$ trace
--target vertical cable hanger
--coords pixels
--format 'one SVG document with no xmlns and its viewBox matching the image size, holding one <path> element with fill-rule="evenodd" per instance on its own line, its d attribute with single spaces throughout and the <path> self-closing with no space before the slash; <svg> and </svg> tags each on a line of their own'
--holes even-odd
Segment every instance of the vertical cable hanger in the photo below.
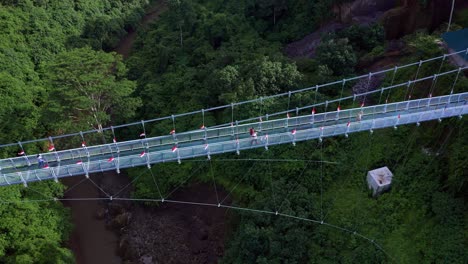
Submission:
<svg viewBox="0 0 468 264">
<path fill-rule="evenodd" d="M 57 152 L 54 144 L 53 139 L 50 135 L 49 138 L 49 142 L 48 151 L 50 152 L 54 152 L 56 159 L 57 162 L 60 163 L 60 158 Z"/>
<path fill-rule="evenodd" d="M 177 138 L 176 135 L 175 118 L 175 116 L 173 115 L 171 115 L 172 122 L 173 128 L 170 132 L 171 136 L 172 135 L 174 143 L 173 148 L 172 146 L 171 151 L 177 154 L 177 161 L 180 165 L 181 164 L 181 160 L 179 151 Z"/>
<path fill-rule="evenodd" d="M 239 155 L 240 155 L 240 148 L 239 133 L 238 126 L 238 122 L 236 119 L 235 123 L 236 131 L 235 143 L 236 141 L 236 154 Z"/>
<path fill-rule="evenodd" d="M 365 94 L 360 106 L 362 109 L 365 105 L 367 97 L 367 93 L 370 89 L 371 81 L 371 77 L 372 79 L 373 74 L 371 71 L 368 75 L 368 80 L 366 88 L 366 94 Z"/>
<path fill-rule="evenodd" d="M 260 97 L 260 101 L 259 116 L 259 132 L 263 131 L 262 130 L 263 115 L 263 111 L 264 105 L 263 97 Z"/>
<path fill-rule="evenodd" d="M 432 98 L 434 90 L 435 90 L 435 86 L 437 82 L 438 75 L 436 74 L 434 74 L 431 82 L 430 90 L 428 96 L 428 98 Z"/>
<path fill-rule="evenodd" d="M 351 124 L 351 119 L 353 115 L 353 111 L 349 111 L 349 113 L 347 125 L 347 129 L 345 135 L 346 138 L 348 138 L 348 134 Z M 359 109 L 359 111 L 356 117 L 356 121 L 359 122 L 362 120 L 363 114 L 363 110 L 361 109 Z M 351 110 L 355 108 L 356 97 L 357 99 L 356 93 L 355 95 L 353 90 L 353 98 Z"/>
<path fill-rule="evenodd" d="M 20 151 L 18 153 L 19 156 L 23 156 L 24 157 L 26 161 L 28 166 L 31 166 L 31 163 L 28 157 L 27 156 L 25 151 L 23 147 L 21 142 L 19 141 L 18 140 L 18 144 L 20 148 Z"/>
<path fill-rule="evenodd" d="M 398 71 L 398 66 L 395 66 L 393 71 L 393 75 L 391 81 L 390 86 L 393 86 L 394 81 L 396 77 L 397 69 Z M 390 88 L 387 94 L 386 101 L 385 99 L 385 104 L 388 104 L 388 102 L 391 92 L 392 88 L 391 90 Z"/>
<path fill-rule="evenodd" d="M 207 131 L 207 130 L 205 126 L 205 116 L 204 112 L 205 112 L 203 108 L 202 111 L 202 122 L 203 122 L 201 127 L 200 129 L 204 130 L 204 135 L 203 139 L 205 146 L 205 150 L 209 152 L 208 140 Z M 208 154 L 208 158 L 210 158 L 209 153 Z"/>
<path fill-rule="evenodd" d="M 86 153 L 87 161 L 86 165 L 81 161 L 83 160 L 78 161 L 77 165 L 78 164 L 81 165 L 85 174 L 86 178 L 89 178 L 90 157 L 90 154 L 85 141 L 84 136 L 82 131 L 80 131 L 81 141 L 81 146 L 85 152 Z"/>
<path fill-rule="evenodd" d="M 286 118 L 285 127 L 286 129 L 289 125 L 289 121 L 290 115 L 289 111 L 291 98 L 291 91 L 288 91 L 288 102 L 286 112 Z"/>
<path fill-rule="evenodd" d="M 263 119 L 262 121 L 263 113 L 264 111 L 265 113 L 265 120 L 268 121 L 269 117 L 268 113 L 268 109 L 267 105 L 266 107 L 263 99 L 262 97 L 261 103 L 262 101 L 261 109 L 261 113 L 260 120 L 261 124 L 260 125 L 260 129 L 262 129 L 262 125 Z M 265 150 L 268 150 L 269 138 L 268 132 L 266 132 L 261 138 L 261 142 L 265 142 L 264 143 Z"/>
<path fill-rule="evenodd" d="M 341 111 L 341 100 L 343 96 L 344 88 L 347 80 L 346 79 L 346 78 L 342 80 L 342 87 L 339 99 L 337 108 L 337 112 Z"/>
<path fill-rule="evenodd" d="M 414 81 L 419 78 L 418 77 L 421 67 L 422 63 L 421 59 L 419 62 L 417 71 L 415 76 L 412 82 L 409 83 L 413 83 L 412 87 L 410 84 L 411 88 L 410 92 L 407 99 L 407 100 L 411 100 L 412 95 L 414 88 L 415 87 L 417 82 Z"/>
<path fill-rule="evenodd" d="M 316 108 L 315 105 L 317 100 L 317 96 L 319 87 L 317 84 L 315 87 L 315 92 L 313 106 L 311 112 L 311 118 L 310 123 L 313 125 L 315 121 Z"/>
<path fill-rule="evenodd" d="M 410 89 L 412 81 L 410 80 L 407 82 L 405 95 L 403 101 L 410 100 L 411 96 L 410 93 Z"/>
<path fill-rule="evenodd" d="M 140 155 L 141 158 L 145 157 L 146 159 L 146 163 L 149 170 L 151 168 L 150 159 L 149 146 L 146 134 L 145 121 L 143 120 L 141 120 L 142 127 L 145 135 L 143 140 L 142 141 L 142 145 L 144 149 L 144 150 Z"/>
<path fill-rule="evenodd" d="M 343 79 L 342 82 L 342 87 L 339 99 L 338 100 L 338 105 L 336 111 L 336 115 L 335 119 L 336 119 L 335 125 L 337 125 L 340 118 L 340 113 L 342 109 L 341 104 L 341 100 L 343 96 L 344 88 L 347 80 L 345 79 Z"/>
<path fill-rule="evenodd" d="M 235 120 L 234 122 L 234 103 L 231 103 L 231 120 L 232 134 L 234 141 L 235 139 L 236 153 L 238 155 L 240 155 L 240 148 L 239 135 L 238 120 Z M 235 122 L 235 126 L 234 124 Z"/>
<path fill-rule="evenodd" d="M 201 110 L 202 116 L 202 124 L 200 128 L 200 129 L 204 129 L 206 128 L 205 125 L 205 110 L 203 109 Z"/>
<path fill-rule="evenodd" d="M 171 129 L 170 133 L 173 137 L 174 141 L 177 141 L 176 134 L 175 120 L 175 116 L 173 115 L 171 115 L 172 123 L 172 131 Z"/>
<path fill-rule="evenodd" d="M 441 63 L 437 74 L 434 74 L 432 85 L 430 89 L 430 91 L 428 97 L 431 98 L 433 96 L 435 89 L 437 81 L 437 79 L 441 71 L 444 64 L 446 57 L 446 53 L 445 55 L 444 53 L 443 58 Z"/>
<path fill-rule="evenodd" d="M 292 131 L 291 129 L 292 142 L 293 146 L 296 146 L 296 137 L 298 122 L 299 109 L 300 108 L 296 107 L 296 114 L 295 121 L 295 125 L 293 129 Z"/>
<path fill-rule="evenodd" d="M 108 162 L 114 162 L 114 165 L 118 174 L 120 173 L 120 167 L 119 169 L 120 162 L 119 164 L 120 158 L 120 151 L 119 147 L 117 143 L 117 139 L 115 133 L 114 128 L 112 125 L 111 128 L 113 139 L 112 138 L 115 149 L 116 147 L 117 158 L 116 160 L 113 151 L 112 154 L 110 158 L 109 157 Z"/>
<path fill-rule="evenodd" d="M 454 92 L 454 89 L 457 82 L 462 68 L 460 67 L 459 67 L 456 77 L 453 83 L 451 89 L 450 94 L 451 96 Z"/>
<path fill-rule="evenodd" d="M 235 104 L 231 103 L 231 122 L 230 124 L 232 131 L 231 131 L 232 133 L 233 139 L 235 135 L 234 124 L 234 105 Z"/>
</svg>

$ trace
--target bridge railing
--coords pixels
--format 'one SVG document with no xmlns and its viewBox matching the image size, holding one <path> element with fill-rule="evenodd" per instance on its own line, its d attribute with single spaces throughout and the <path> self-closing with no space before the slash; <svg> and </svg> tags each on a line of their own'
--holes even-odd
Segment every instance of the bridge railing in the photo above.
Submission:
<svg viewBox="0 0 468 264">
<path fill-rule="evenodd" d="M 52 152 L 42 154 L 43 158 L 48 162 L 63 162 L 69 160 L 80 161 L 84 162 L 95 157 L 107 155 L 109 158 L 120 154 L 118 153 L 145 151 L 151 149 L 166 149 L 170 150 L 173 146 L 177 146 L 189 143 L 203 144 L 222 137 L 231 137 L 232 139 L 248 137 L 250 128 L 254 128 L 260 136 L 267 134 L 271 131 L 284 128 L 284 132 L 291 132 L 293 129 L 305 126 L 315 127 L 332 125 L 341 122 L 354 122 L 367 119 L 372 118 L 376 115 L 395 115 L 395 113 L 406 111 L 408 112 L 417 111 L 422 108 L 433 109 L 427 107 L 435 107 L 455 103 L 464 103 L 467 99 L 467 93 L 458 94 L 413 100 L 409 101 L 350 109 L 317 114 L 313 114 L 273 120 L 259 121 L 255 123 L 234 125 L 229 127 L 212 128 L 190 131 L 177 134 L 107 144 Z M 0 169 L 19 169 L 26 167 L 37 165 L 37 158 L 33 155 L 0 160 Z"/>
<path fill-rule="evenodd" d="M 317 138 L 325 137 L 406 124 L 466 114 L 467 110 L 468 93 L 462 93 L 452 95 L 421 99 L 384 105 L 380 105 L 340 111 L 260 122 L 236 126 L 233 136 L 233 127 L 214 129 L 200 130 L 182 133 L 178 135 L 153 138 L 95 146 L 88 148 L 74 149 L 45 154 L 51 163 L 56 162 L 47 169 L 37 169 L 37 164 L 25 162 L 28 157 L 22 157 L 0 161 L 3 166 L 0 172 L 0 185 L 48 179 L 57 179 L 61 177 L 84 174 L 151 164 L 213 154 L 232 152 L 240 150 Z M 249 127 L 260 127 L 258 139 L 254 140 L 248 133 Z M 168 145 L 173 146 L 176 141 L 179 147 L 175 150 L 171 150 Z M 79 164 L 75 164 L 77 157 L 81 160 Z"/>
<path fill-rule="evenodd" d="M 444 60 L 452 56 L 459 54 L 468 54 L 468 49 L 456 52 L 412 63 L 407 64 L 384 70 L 350 78 L 324 84 L 309 87 L 284 93 L 263 97 L 216 107 L 169 116 L 157 118 L 149 120 L 120 125 L 117 126 L 104 128 L 103 131 L 109 131 L 114 129 L 135 126 L 140 126 L 144 124 L 167 120 L 175 118 L 197 115 L 203 115 L 208 112 L 221 110 L 254 103 L 260 103 L 264 100 L 290 96 L 296 94 L 311 91 L 317 91 L 324 88 L 342 84 L 345 82 L 353 81 L 383 74 L 389 73 L 395 75 L 397 70 L 415 66 L 421 67 L 421 65 L 439 60 L 445 61 Z M 462 70 L 466 70 L 468 67 L 458 69 L 445 72 L 423 78 L 412 80 L 413 83 L 418 82 L 440 76 L 457 72 L 458 75 Z M 90 131 L 85 131 L 52 137 L 53 139 L 73 137 L 93 133 L 103 132 L 96 130 L 88 130 Z M 38 139 L 23 141 L 22 144 L 26 144 L 38 142 L 45 142 L 49 141 L 49 138 L 44 138 L 42 139 Z M 296 109 L 288 109 L 285 111 L 271 114 L 270 116 L 289 113 L 293 113 Z M 1 144 L 0 147 L 20 146 L 18 143 Z M 336 99 L 338 100 L 331 100 L 329 103 L 351 99 L 353 96 Z M 393 85 L 384 89 L 391 89 L 407 85 L 403 83 L 404 84 Z M 254 121 L 257 117 L 238 121 L 242 123 Z M 353 97 L 357 97 L 377 92 L 379 90 L 366 93 L 358 94 Z M 80 153 L 73 153 L 74 156 L 78 156 L 83 155 Z M 299 110 L 305 109 L 307 107 L 300 107 Z M 323 103 L 319 103 L 315 106 L 323 105 Z M 223 124 L 215 126 L 225 126 Z M 263 115 L 264 119 L 267 115 Z"/>
</svg>

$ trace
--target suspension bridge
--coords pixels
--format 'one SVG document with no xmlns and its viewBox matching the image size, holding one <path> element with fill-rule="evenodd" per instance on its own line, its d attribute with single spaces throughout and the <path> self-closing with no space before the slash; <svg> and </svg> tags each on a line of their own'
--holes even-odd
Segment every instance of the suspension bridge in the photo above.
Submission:
<svg viewBox="0 0 468 264">
<path fill-rule="evenodd" d="M 122 169 L 139 166 L 150 166 L 158 163 L 174 161 L 180 162 L 185 159 L 204 156 L 210 159 L 212 155 L 234 152 L 238 154 L 242 151 L 255 148 L 262 148 L 282 144 L 294 144 L 301 141 L 344 135 L 362 131 L 373 131 L 377 129 L 412 124 L 418 125 L 422 122 L 462 116 L 468 113 L 468 92 L 454 93 L 455 85 L 461 74 L 467 67 L 441 72 L 442 66 L 447 58 L 459 54 L 468 54 L 468 50 L 453 53 L 381 71 L 290 92 L 192 112 L 106 128 L 100 131 L 94 130 L 40 139 L 1 145 L 0 147 L 18 146 L 20 150 L 18 156 L 0 160 L 0 186 L 19 184 L 26 186 L 30 182 L 48 180 L 58 180 L 64 177 L 83 175 L 87 177 L 92 173 L 114 170 L 118 172 Z M 230 108 L 233 112 L 236 106 L 259 103 L 281 97 L 288 98 L 288 110 L 256 116 L 241 120 L 232 119 L 230 123 L 206 127 L 204 119 L 206 113 Z M 391 85 L 374 90 L 343 97 L 343 90 L 347 82 L 363 79 L 370 81 L 373 77 L 385 74 L 393 74 Z M 181 132 L 175 130 L 175 119 L 185 116 L 201 115 L 203 116 L 203 122 L 200 128 Z M 168 135 L 147 137 L 145 127 L 149 123 L 172 119 L 173 129 Z M 117 142 L 114 129 L 141 125 L 142 132 L 139 139 Z M 103 131 L 112 131 L 113 137 L 112 143 L 90 146 L 85 143 L 84 135 L 91 133 L 103 133 Z M 319 89 L 341 84 L 341 96 L 337 99 L 317 103 L 316 99 Z M 314 91 L 315 97 L 313 104 L 289 109 L 290 96 Z M 24 151 L 23 144 L 47 141 L 49 145 L 49 152 L 40 154 L 44 161 L 38 161 L 36 154 L 29 155 Z M 54 143 L 55 139 L 77 136 L 83 138 L 81 147 L 59 150 Z M 443 76 L 454 78 L 450 94 L 434 96 L 437 79 Z M 393 85 L 394 77 L 400 69 L 417 66 L 415 77 L 407 82 Z M 425 63 L 441 60 L 439 73 L 424 77 L 418 76 L 421 68 Z M 412 99 L 411 95 L 416 83 L 430 89 L 426 98 Z M 405 100 L 389 103 L 388 99 L 391 91 L 400 88 L 406 89 Z M 365 106 L 366 98 L 374 94 L 380 97 L 377 104 Z M 343 102 L 352 100 L 353 108 L 342 109 Z M 254 138 L 248 131 L 253 128 L 257 132 Z M 321 114 L 317 112 L 318 107 L 325 109 Z M 362 101 L 354 108 L 356 100 Z"/>
</svg>

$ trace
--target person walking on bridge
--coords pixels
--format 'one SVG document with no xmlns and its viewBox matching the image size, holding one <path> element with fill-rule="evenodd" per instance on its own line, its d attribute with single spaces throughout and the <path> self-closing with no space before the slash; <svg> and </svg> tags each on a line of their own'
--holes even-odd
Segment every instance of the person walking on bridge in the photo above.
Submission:
<svg viewBox="0 0 468 264">
<path fill-rule="evenodd" d="M 250 128 L 250 135 L 252 139 L 251 141 L 251 145 L 253 145 L 253 143 L 257 144 L 258 143 L 257 140 L 257 133 L 254 128 Z"/>
<path fill-rule="evenodd" d="M 38 164 L 38 168 L 43 168 L 45 164 L 45 161 L 41 154 L 38 154 L 37 157 Z"/>
</svg>

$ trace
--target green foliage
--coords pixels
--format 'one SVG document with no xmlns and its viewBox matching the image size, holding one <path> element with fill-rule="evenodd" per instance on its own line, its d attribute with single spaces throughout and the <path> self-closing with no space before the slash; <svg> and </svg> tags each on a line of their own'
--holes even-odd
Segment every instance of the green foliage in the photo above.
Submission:
<svg viewBox="0 0 468 264">
<path fill-rule="evenodd" d="M 438 43 L 441 41 L 438 37 L 422 33 L 416 33 L 405 38 L 408 43 L 408 45 L 412 52 L 417 52 L 420 57 L 435 57 L 441 53 Z"/>
<path fill-rule="evenodd" d="M 186 162 L 175 169 L 172 164 L 158 165 L 154 171 L 159 188 L 164 197 L 179 185 L 185 186 L 194 181 L 211 182 L 213 175 L 217 184 L 232 192 L 235 205 L 272 212 L 276 210 L 293 216 L 325 221 L 348 230 L 347 232 L 331 226 L 311 224 L 269 214 L 241 213 L 238 224 L 228 244 L 223 262 L 228 263 L 416 263 L 420 262 L 435 263 L 447 260 L 461 262 L 466 259 L 461 238 L 464 223 L 460 198 L 466 187 L 465 181 L 461 180 L 465 160 L 464 139 L 449 141 L 447 147 L 453 155 L 443 155 L 438 159 L 421 151 L 421 146 L 434 149 L 442 146 L 428 144 L 437 140 L 448 128 L 444 126 L 436 127 L 425 128 L 402 127 L 397 130 L 382 130 L 371 136 L 367 133 L 351 135 L 348 139 L 339 138 L 327 139 L 322 145 L 309 142 L 292 146 L 276 146 L 268 151 L 254 150 L 241 154 L 248 158 L 322 159 L 337 162 L 339 164 L 259 162 L 216 162 L 216 158 L 234 158 L 228 154 L 215 157 L 210 165 Z M 281 55 L 279 46 L 274 41 L 287 39 L 295 29 L 287 30 L 282 28 L 291 21 L 300 21 L 310 6 L 329 5 L 327 1 L 303 3 L 305 11 L 292 15 L 299 2 L 253 1 L 174 1 L 171 11 L 148 30 L 137 42 L 134 54 L 129 60 L 130 76 L 138 82 L 138 93 L 144 100 L 142 117 L 168 115 L 294 89 L 303 82 L 312 85 L 333 80 L 339 75 L 353 73 L 357 60 L 357 53 L 373 57 L 381 55 L 384 50 L 382 26 L 352 27 L 324 41 L 317 51 L 317 60 L 302 59 L 293 65 Z M 366 171 L 381 166 L 388 166 L 395 174 L 393 190 L 375 199 L 370 197 L 365 180 Z M 211 123 L 230 122 L 232 113 L 237 119 L 257 113 L 285 109 L 286 103 L 267 99 L 263 104 L 206 115 Z M 412 55 L 407 58 L 409 62 L 441 52 L 423 34 L 408 38 Z M 135 196 L 139 198 L 160 198 L 151 174 L 145 174 L 136 181 Z M 200 118 L 189 120 L 176 120 L 177 129 L 199 128 Z M 414 77 L 414 68 L 400 70 L 394 81 L 403 83 Z M 292 106 L 313 102 L 316 93 L 312 93 L 289 100 Z M 450 79 L 440 78 L 436 87 L 437 94 L 447 92 L 451 86 Z M 420 68 L 420 76 L 428 76 L 441 65 L 433 63 Z M 162 122 L 151 130 L 166 133 L 171 129 L 172 123 Z M 419 84 L 414 90 L 416 95 L 427 95 L 426 85 Z M 466 86 L 466 78 L 461 78 L 455 87 L 455 92 Z M 406 95 L 403 89 L 391 95 L 396 100 Z M 441 241 L 444 233 L 450 237 L 443 246 L 433 241 Z M 373 240 L 385 250 L 384 252 L 358 234 Z M 140 176 L 139 171 L 130 173 L 132 178 Z M 318 95 L 319 100 L 334 94 Z M 182 2 L 189 6 L 182 12 Z M 275 15 L 276 4 L 282 6 Z M 441 69 L 451 68 L 445 63 Z"/>
<path fill-rule="evenodd" d="M 2 187 L 0 190 L 0 197 L 2 204 L 0 208 L 0 230 L 2 230 L 0 237 L 0 262 L 5 263 L 74 263 L 74 258 L 70 250 L 63 248 L 61 241 L 67 240 L 71 227 L 69 221 L 70 215 L 69 211 L 61 206 L 61 204 L 53 202 L 27 202 L 30 200 L 58 197 L 62 195 L 64 186 L 51 182 L 32 183 L 27 190 L 21 186 Z"/>
<path fill-rule="evenodd" d="M 109 51 L 115 48 L 121 38 L 126 35 L 129 30 L 137 28 L 140 20 L 144 14 L 144 7 L 150 2 L 147 0 L 132 0 L 128 1 L 118 0 L 119 1 L 105 0 L 96 1 L 90 0 L 77 1 L 75 8 L 80 15 L 78 15 L 86 20 L 82 26 L 83 30 L 80 38 L 69 42 L 69 45 L 73 47 L 91 46 L 95 49 L 103 49 Z"/>
<path fill-rule="evenodd" d="M 330 39 L 322 42 L 317 48 L 316 54 L 318 63 L 325 65 L 330 69 L 337 75 L 343 75 L 352 73 L 357 62 L 357 59 L 352 47 L 349 43 L 347 39 Z"/>
<path fill-rule="evenodd" d="M 43 122 L 50 122 L 51 128 L 72 131 L 92 128 L 101 130 L 105 126 L 111 123 L 112 119 L 123 120 L 133 116 L 135 110 L 140 104 L 140 100 L 131 96 L 135 88 L 135 83 L 125 78 L 126 70 L 125 66 L 122 62 L 121 56 L 114 53 L 105 53 L 101 51 L 94 51 L 89 48 L 82 48 L 58 54 L 56 58 L 46 65 L 44 71 L 45 78 L 50 87 L 48 91 L 50 96 L 46 105 L 47 119 Z"/>
<path fill-rule="evenodd" d="M 185 112 L 221 104 L 227 104 L 236 101 L 289 90 L 297 86 L 301 76 L 295 65 L 287 61 L 281 53 L 279 45 L 263 40 L 250 24 L 248 19 L 238 14 L 232 14 L 227 10 L 215 11 L 195 2 L 174 1 L 170 3 L 171 9 L 160 20 L 149 29 L 146 35 L 137 40 L 135 52 L 128 62 L 131 78 L 138 80 L 138 94 L 144 98 L 142 112 L 143 118 L 150 118 L 156 115 L 170 115 L 177 112 Z M 201 126 L 188 119 L 188 124 L 183 122 L 180 128 Z M 240 114 L 249 114 L 241 110 Z"/>
<path fill-rule="evenodd" d="M 33 137 L 33 133 L 36 129 L 40 116 L 40 110 L 37 106 L 38 99 L 40 95 L 40 87 L 28 86 L 22 81 L 13 77 L 12 75 L 6 72 L 0 72 L 0 99 L 0 120 L 3 120 L 0 124 L 0 142 L 10 142 L 14 140 L 24 140 Z"/>
<path fill-rule="evenodd" d="M 383 26 L 376 23 L 369 26 L 365 26 L 353 25 L 339 32 L 338 35 L 341 38 L 347 38 L 352 46 L 357 50 L 362 50 L 369 51 L 379 45 L 382 45 L 385 38 L 385 32 Z"/>
<path fill-rule="evenodd" d="M 220 0 L 170 0 L 169 11 L 142 33 L 135 44 L 135 51 L 125 67 L 119 55 L 99 51 L 112 49 L 124 34 L 138 25 L 146 0 L 118 1 L 56 1 L 4 1 L 0 9 L 0 114 L 0 140 L 9 142 L 33 137 L 105 126 L 133 117 L 142 100 L 143 104 L 136 116 L 141 119 L 184 112 L 290 90 L 302 86 L 332 81 L 339 75 L 353 73 L 358 53 L 374 58 L 383 52 L 383 29 L 377 25 L 366 27 L 353 26 L 324 41 L 317 51 L 317 60 L 306 59 L 293 63 L 283 56 L 280 43 L 300 38 L 331 17 L 331 4 L 348 1 Z M 214 176 L 217 184 L 232 192 L 234 205 L 273 212 L 277 211 L 296 217 L 321 220 L 346 229 L 306 222 L 271 214 L 241 213 L 223 259 L 224 263 L 445 263 L 463 263 L 467 261 L 466 246 L 466 175 L 468 159 L 465 149 L 467 138 L 460 123 L 452 120 L 449 125 L 436 125 L 380 131 L 371 136 L 365 132 L 348 137 L 328 139 L 322 143 L 308 142 L 290 146 L 272 147 L 269 151 L 253 150 L 242 154 L 249 158 L 304 159 L 314 161 L 322 159 L 339 163 L 293 162 L 285 163 L 252 161 L 199 163 L 185 162 L 179 166 L 160 164 L 149 173 L 147 169 L 128 170 L 136 188 L 133 197 L 144 198 L 167 197 L 173 189 L 199 180 L 210 182 Z M 38 183 L 27 189 L 17 186 L 0 189 L 0 263 L 72 263 L 73 255 L 62 246 L 70 230 L 69 212 L 57 203 L 34 203 L 26 201 L 62 196 L 63 186 L 52 183 Z M 237 119 L 259 113 L 277 111 L 333 96 L 333 92 L 327 95 L 312 93 L 294 97 L 287 101 L 266 100 L 263 104 L 207 114 L 204 121 L 206 125 L 231 121 L 231 113 Z M 395 174 L 392 191 L 374 199 L 370 198 L 364 178 L 368 169 L 388 165 Z M 441 53 L 434 36 L 418 34 L 407 38 L 412 61 Z M 202 123 L 201 117 L 176 120 L 177 131 L 198 128 Z M 172 127 L 172 122 L 161 122 L 149 127 L 147 133 L 167 133 Z M 403 69 L 397 75 L 394 82 L 403 82 L 414 77 L 414 69 Z M 448 92 L 451 87 L 450 79 L 439 78 L 436 93 Z M 440 64 L 429 64 L 420 69 L 421 76 L 432 73 Z M 467 80 L 463 76 L 455 86 L 455 92 L 467 88 Z M 415 88 L 415 95 L 428 95 L 422 84 Z M 383 247 L 385 253 L 359 234 L 370 238 Z M 405 90 L 393 93 L 391 99 L 404 97 Z M 220 158 L 234 158 L 227 154 Z M 446 63 L 441 69 L 451 68 Z"/>
<path fill-rule="evenodd" d="M 94 123 L 88 124 L 87 116 L 78 114 L 75 107 L 96 108 L 96 113 L 101 123 L 112 121 L 119 122 L 133 114 L 139 101 L 130 96 L 136 86 L 133 82 L 126 80 L 126 70 L 119 56 L 91 51 L 89 48 L 67 51 L 68 48 L 92 44 L 96 48 L 113 48 L 118 40 L 127 30 L 136 27 L 147 1 L 143 0 L 119 1 L 95 0 L 65 1 L 47 0 L 43 1 L 27 0 L 8 1 L 0 1 L 0 106 L 0 143 L 7 143 L 42 137 L 48 135 L 89 128 Z M 69 212 L 59 203 L 28 201 L 60 197 L 64 186 L 53 183 L 37 183 L 24 189 L 20 186 L 4 187 L 0 188 L 0 263 L 74 263 L 73 254 L 63 246 L 71 230 Z M 88 92 L 103 104 L 98 107 L 91 105 L 93 101 L 77 91 L 77 84 L 86 87 L 82 92 Z M 1 157 L 16 155 L 17 148 L 2 148 L 0 152 Z M 26 151 L 38 151 L 38 146 L 25 146 Z M 77 124 L 69 115 L 79 116 L 81 124 Z M 101 96 L 110 96 L 98 98 L 96 92 L 107 92 Z M 65 127 L 58 126 L 65 123 Z"/>
<path fill-rule="evenodd" d="M 449 151 L 451 154 L 448 160 L 449 161 L 448 166 L 449 172 L 447 181 L 447 185 L 456 192 L 464 191 L 468 191 L 468 180 L 466 176 L 466 172 L 468 171 L 468 153 L 464 150 L 464 146 L 467 146 L 468 142 L 468 137 L 462 135 L 458 135 L 459 139 L 451 145 Z M 467 122 L 464 119 L 465 128 Z M 461 131 L 458 133 L 462 133 Z"/>
<path fill-rule="evenodd" d="M 371 51 L 360 58 L 360 61 L 366 63 L 371 63 L 376 60 L 383 57 L 382 56 L 385 54 L 385 48 L 382 46 L 376 46 L 376 47 L 371 50 Z"/>
<path fill-rule="evenodd" d="M 468 9 L 462 9 L 455 12 L 454 20 L 454 24 L 455 23 L 459 25 L 463 28 L 467 28 L 468 26 Z"/>
<path fill-rule="evenodd" d="M 243 65 L 228 66 L 216 72 L 214 78 L 209 81 L 219 90 L 213 93 L 219 94 L 220 102 L 223 104 L 239 101 L 243 98 L 252 98 L 260 96 L 282 92 L 292 88 L 296 86 L 301 77 L 294 64 L 284 63 L 271 61 L 267 56 Z"/>
</svg>

